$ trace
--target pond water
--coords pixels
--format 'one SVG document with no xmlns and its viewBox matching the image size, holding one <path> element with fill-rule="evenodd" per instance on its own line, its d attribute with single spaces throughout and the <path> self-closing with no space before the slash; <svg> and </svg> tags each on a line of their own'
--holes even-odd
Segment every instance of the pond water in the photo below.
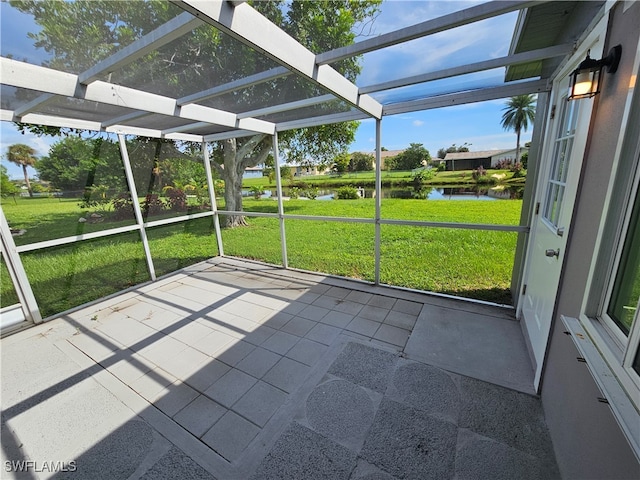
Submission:
<svg viewBox="0 0 640 480">
<path fill-rule="evenodd" d="M 495 201 L 500 200 L 521 199 L 523 188 L 501 187 L 496 188 L 484 187 L 470 187 L 430 186 L 419 189 L 409 188 L 382 188 L 381 193 L 382 198 L 407 199 L 455 200 Z M 316 200 L 333 200 L 337 189 L 318 189 Z M 375 189 L 359 188 L 359 194 L 365 198 L 375 198 Z M 260 198 L 277 198 L 276 189 L 266 190 Z M 283 188 L 283 197 L 290 197 L 290 188 Z M 243 190 L 243 196 L 249 197 L 253 194 L 248 190 Z M 305 191 L 299 188 L 298 192 L 301 198 L 305 197 Z"/>
</svg>

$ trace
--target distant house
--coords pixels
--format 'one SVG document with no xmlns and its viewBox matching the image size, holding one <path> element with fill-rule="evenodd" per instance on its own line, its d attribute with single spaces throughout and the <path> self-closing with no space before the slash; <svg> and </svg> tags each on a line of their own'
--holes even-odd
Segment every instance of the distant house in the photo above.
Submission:
<svg viewBox="0 0 640 480">
<path fill-rule="evenodd" d="M 245 169 L 244 174 L 244 178 L 261 178 L 263 175 L 263 167 L 259 166 L 255 166 L 257 167 L 249 167 Z"/>
<path fill-rule="evenodd" d="M 381 169 L 384 170 L 385 168 L 385 160 L 396 156 L 405 151 L 402 149 L 400 150 L 381 150 Z M 374 157 L 373 166 L 375 170 L 376 164 L 375 155 L 375 151 L 361 151 L 361 153 L 368 155 L 373 155 Z"/>
<path fill-rule="evenodd" d="M 307 176 L 314 175 L 320 175 L 324 173 L 326 169 L 326 167 L 319 165 L 289 165 L 293 177 Z"/>
<path fill-rule="evenodd" d="M 509 160 L 515 163 L 516 153 L 516 149 L 507 149 L 505 150 L 493 150 L 470 152 L 447 153 L 444 159 L 446 166 L 446 170 L 451 171 L 468 170 L 472 170 L 481 166 L 486 169 L 495 168 L 498 163 L 504 160 Z M 527 147 L 521 147 L 520 151 L 520 155 L 528 151 Z"/>
</svg>

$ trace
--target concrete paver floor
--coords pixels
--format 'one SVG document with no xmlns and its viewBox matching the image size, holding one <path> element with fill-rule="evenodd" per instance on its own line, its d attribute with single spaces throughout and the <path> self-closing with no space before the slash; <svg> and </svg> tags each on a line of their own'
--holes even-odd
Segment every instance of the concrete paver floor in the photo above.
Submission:
<svg viewBox="0 0 640 480">
<path fill-rule="evenodd" d="M 559 477 L 539 398 L 531 396 L 533 375 L 519 327 L 509 310 L 275 268 L 226 258 L 215 259 L 2 339 L 2 478 L 175 479 L 296 479 L 491 478 L 546 479 Z"/>
</svg>

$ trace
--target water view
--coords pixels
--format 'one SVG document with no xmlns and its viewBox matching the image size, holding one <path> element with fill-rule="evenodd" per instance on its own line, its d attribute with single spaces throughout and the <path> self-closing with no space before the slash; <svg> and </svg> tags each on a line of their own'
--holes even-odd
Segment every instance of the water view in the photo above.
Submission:
<svg viewBox="0 0 640 480">
<path fill-rule="evenodd" d="M 445 200 L 471 200 L 488 201 L 522 199 L 523 187 L 505 187 L 501 186 L 495 187 L 474 187 L 464 186 L 460 187 L 442 186 L 430 186 L 418 189 L 412 188 L 381 188 L 381 198 L 410 199 Z M 337 189 L 318 189 L 314 191 L 316 200 L 334 200 Z M 375 189 L 367 188 L 358 188 L 358 194 L 363 198 L 375 198 Z M 259 198 L 277 198 L 276 189 L 266 189 Z M 285 187 L 282 192 L 285 199 L 290 198 L 292 193 L 291 189 Z M 294 194 L 302 198 L 307 198 L 304 190 L 297 189 Z M 247 197 L 255 195 L 249 190 L 243 190 L 243 196 Z"/>
</svg>

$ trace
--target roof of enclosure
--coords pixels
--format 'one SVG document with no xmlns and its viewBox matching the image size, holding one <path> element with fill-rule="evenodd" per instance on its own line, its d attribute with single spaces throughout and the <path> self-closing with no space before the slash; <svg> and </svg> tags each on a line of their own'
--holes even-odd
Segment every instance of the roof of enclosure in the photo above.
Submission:
<svg viewBox="0 0 640 480">
<path fill-rule="evenodd" d="M 311 52 L 243 1 L 186 1 L 166 3 L 172 18 L 92 64 L 73 68 L 55 62 L 27 36 L 28 27 L 12 25 L 12 5 L 2 1 L 1 120 L 195 141 L 219 139 L 369 118 L 545 91 L 549 90 L 548 75 L 574 47 L 576 39 L 597 13 L 601 2 L 498 1 L 480 4 L 433 18 L 418 18 L 418 23 L 390 30 L 339 49 L 323 52 Z M 349 57 L 378 55 L 379 59 L 400 55 L 408 42 L 419 42 L 427 57 L 439 58 L 429 70 L 388 69 L 382 81 L 372 84 L 354 84 L 334 70 L 333 64 Z M 461 49 L 450 55 L 431 46 L 430 41 L 449 34 L 452 41 L 467 34 L 467 27 L 510 17 L 515 29 L 510 51 L 495 55 L 499 48 L 479 54 L 477 50 Z M 217 58 L 223 69 L 216 72 L 198 71 L 197 58 L 185 47 L 184 36 L 215 32 L 216 41 L 227 42 L 230 58 Z M 174 77 L 164 76 L 162 68 L 167 64 L 182 65 L 190 81 L 176 82 Z M 559 34 L 556 27 L 547 28 L 551 13 L 557 26 L 571 12 L 578 25 Z M 508 45 L 511 37 L 496 38 L 496 45 Z M 586 10 L 582 15 L 573 14 L 576 9 Z M 77 44 L 82 46 L 83 38 L 77 38 Z"/>
</svg>

